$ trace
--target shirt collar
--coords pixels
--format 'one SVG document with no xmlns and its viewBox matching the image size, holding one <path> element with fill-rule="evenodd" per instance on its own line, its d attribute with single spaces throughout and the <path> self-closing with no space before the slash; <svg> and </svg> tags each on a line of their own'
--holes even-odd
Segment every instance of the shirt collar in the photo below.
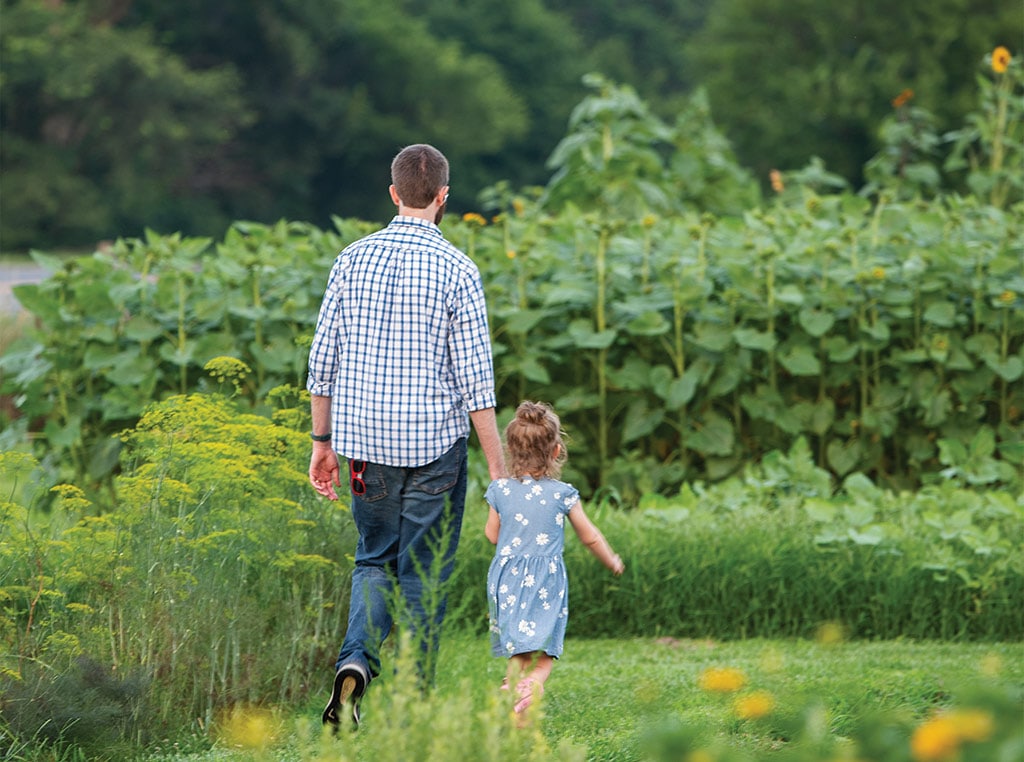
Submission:
<svg viewBox="0 0 1024 762">
<path fill-rule="evenodd" d="M 441 233 L 440 228 L 432 222 L 418 217 L 402 215 L 395 215 L 389 226 L 404 225 L 421 228 L 426 231 L 433 231 L 440 235 Z"/>
</svg>

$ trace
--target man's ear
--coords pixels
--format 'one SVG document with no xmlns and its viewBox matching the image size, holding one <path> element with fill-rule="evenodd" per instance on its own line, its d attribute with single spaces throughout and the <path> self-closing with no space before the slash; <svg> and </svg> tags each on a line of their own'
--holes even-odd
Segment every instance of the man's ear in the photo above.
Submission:
<svg viewBox="0 0 1024 762">
<path fill-rule="evenodd" d="M 389 193 L 393 202 L 397 206 L 401 206 L 402 203 L 400 198 L 397 193 L 395 186 L 393 184 L 389 186 Z"/>
</svg>

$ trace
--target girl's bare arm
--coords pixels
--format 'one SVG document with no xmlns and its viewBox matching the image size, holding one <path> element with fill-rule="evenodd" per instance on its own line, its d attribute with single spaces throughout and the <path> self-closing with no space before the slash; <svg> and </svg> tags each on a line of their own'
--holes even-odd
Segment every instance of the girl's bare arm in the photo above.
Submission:
<svg viewBox="0 0 1024 762">
<path fill-rule="evenodd" d="M 625 568 L 622 560 L 612 549 L 602 534 L 585 513 L 581 504 L 577 502 L 570 510 L 568 514 L 569 520 L 581 542 L 610 570 L 617 575 L 621 575 Z"/>
<path fill-rule="evenodd" d="M 485 529 L 485 535 L 492 544 L 496 544 L 498 539 L 500 526 L 500 517 L 493 507 L 489 506 L 489 513 Z"/>
</svg>

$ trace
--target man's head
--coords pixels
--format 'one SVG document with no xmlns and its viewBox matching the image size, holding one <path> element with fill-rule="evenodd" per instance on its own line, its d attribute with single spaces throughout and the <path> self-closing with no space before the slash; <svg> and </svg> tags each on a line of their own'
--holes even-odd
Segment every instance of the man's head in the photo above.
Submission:
<svg viewBox="0 0 1024 762">
<path fill-rule="evenodd" d="M 449 185 L 449 164 L 444 155 L 434 147 L 426 144 L 415 144 L 405 148 L 394 157 L 391 166 L 391 175 L 394 191 L 404 206 L 414 209 L 424 209 L 430 206 L 438 197 L 442 189 Z"/>
</svg>

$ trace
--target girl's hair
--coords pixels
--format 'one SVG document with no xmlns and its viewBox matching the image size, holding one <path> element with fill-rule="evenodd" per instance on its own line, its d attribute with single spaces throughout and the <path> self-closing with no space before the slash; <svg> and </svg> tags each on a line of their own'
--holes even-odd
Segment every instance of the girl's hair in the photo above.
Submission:
<svg viewBox="0 0 1024 762">
<path fill-rule="evenodd" d="M 505 445 L 510 474 L 519 478 L 526 476 L 548 476 L 555 478 L 560 476 L 562 466 L 567 459 L 564 433 L 561 428 L 559 417 L 547 403 L 524 401 L 518 407 L 514 417 L 505 429 Z"/>
</svg>

